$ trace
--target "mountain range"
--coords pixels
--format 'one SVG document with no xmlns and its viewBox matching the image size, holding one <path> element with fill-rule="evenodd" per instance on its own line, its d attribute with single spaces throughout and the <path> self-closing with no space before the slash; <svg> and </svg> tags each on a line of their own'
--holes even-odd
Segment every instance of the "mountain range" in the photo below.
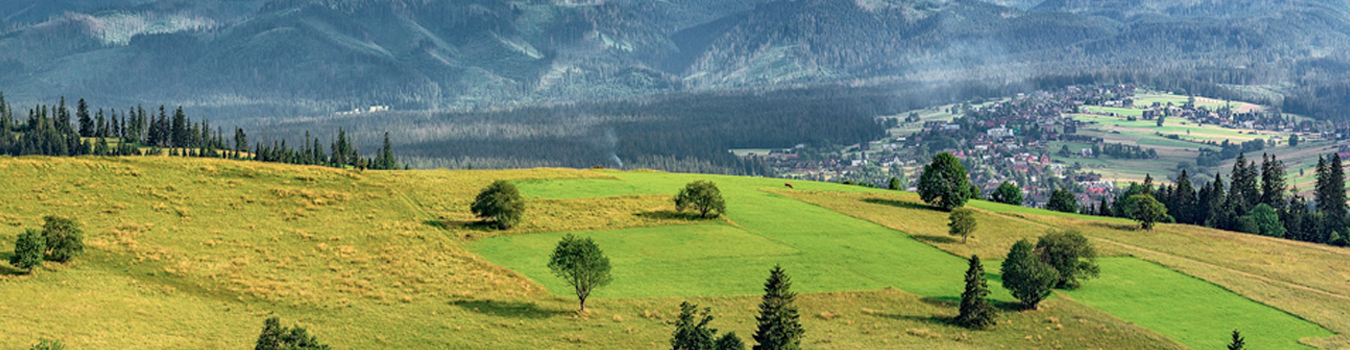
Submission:
<svg viewBox="0 0 1350 350">
<path fill-rule="evenodd" d="M 195 107 L 226 118 L 271 115 L 319 115 L 379 104 L 399 110 L 468 110 L 528 104 L 600 100 L 686 92 L 769 89 L 818 85 L 969 80 L 1015 82 L 1050 76 L 1085 74 L 1152 75 L 1231 85 L 1259 85 L 1290 93 L 1345 81 L 1350 67 L 1350 8 L 1342 0 L 1159 0 L 933 1 L 911 0 L 564 0 L 542 1 L 458 0 L 10 0 L 0 6 L 0 85 L 12 101 L 46 101 L 65 94 L 121 106 L 146 101 Z"/>
</svg>

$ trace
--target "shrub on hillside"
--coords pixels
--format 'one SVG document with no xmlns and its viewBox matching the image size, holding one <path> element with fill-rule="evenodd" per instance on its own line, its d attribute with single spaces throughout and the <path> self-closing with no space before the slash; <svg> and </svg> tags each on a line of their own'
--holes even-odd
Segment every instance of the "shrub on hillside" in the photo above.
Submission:
<svg viewBox="0 0 1350 350">
<path fill-rule="evenodd" d="M 42 234 L 46 247 L 45 253 L 46 259 L 61 262 L 65 262 L 76 256 L 82 254 L 84 248 L 83 241 L 83 233 L 78 223 L 70 219 L 57 216 L 45 216 Z"/>
<path fill-rule="evenodd" d="M 329 350 L 331 347 L 318 342 L 316 337 L 308 334 L 306 330 L 298 325 L 290 328 L 281 326 L 278 318 L 274 317 L 265 320 L 264 327 L 256 342 L 255 350 Z"/>
<path fill-rule="evenodd" d="M 1065 231 L 1052 231 L 1039 239 L 1035 249 L 1036 254 L 1039 260 L 1054 268 L 1058 274 L 1057 287 L 1075 289 L 1080 287 L 1082 279 L 1097 277 L 1101 271 L 1096 262 L 1097 253 L 1089 240 L 1078 231 L 1067 230 Z"/>
<path fill-rule="evenodd" d="M 45 242 L 38 231 L 31 229 L 27 229 L 24 233 L 19 235 L 15 245 L 14 253 L 11 257 L 10 263 L 19 268 L 27 270 L 28 273 L 32 273 L 34 267 L 41 266 L 45 249 Z"/>
<path fill-rule="evenodd" d="M 1029 309 L 1037 309 L 1040 302 L 1050 295 L 1052 289 L 1059 279 L 1057 271 L 1051 266 L 1043 262 L 1036 256 L 1031 243 L 1027 240 L 1023 239 L 1014 244 L 1003 263 L 1002 268 L 1003 277 L 1002 284 L 1008 290 Z"/>
<path fill-rule="evenodd" d="M 477 196 L 471 207 L 472 212 L 478 217 L 488 221 L 492 226 L 501 229 L 509 229 L 521 221 L 526 210 L 524 200 L 516 187 L 508 181 L 498 180 L 482 190 Z"/>
<path fill-rule="evenodd" d="M 676 204 L 677 210 L 682 211 L 686 209 L 692 209 L 699 212 L 701 218 L 713 218 L 726 213 L 726 204 L 719 189 L 714 182 L 704 180 L 700 180 L 689 183 L 677 193 L 673 200 Z"/>
</svg>

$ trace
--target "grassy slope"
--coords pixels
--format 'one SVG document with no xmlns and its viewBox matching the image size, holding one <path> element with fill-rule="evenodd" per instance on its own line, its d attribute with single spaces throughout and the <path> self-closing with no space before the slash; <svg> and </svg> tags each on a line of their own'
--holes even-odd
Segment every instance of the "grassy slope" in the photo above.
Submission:
<svg viewBox="0 0 1350 350">
<path fill-rule="evenodd" d="M 757 285 L 741 282 L 754 277 L 755 268 L 781 262 L 797 273 L 799 286 L 808 291 L 839 289 L 846 290 L 875 288 L 877 282 L 922 295 L 941 298 L 955 298 L 960 291 L 949 287 L 960 284 L 949 279 L 963 269 L 962 259 L 933 250 L 913 247 L 921 240 L 961 253 L 976 253 L 996 259 L 1017 239 L 1042 234 L 1047 226 L 1014 217 L 985 213 L 979 219 L 997 232 L 968 252 L 960 242 L 943 236 L 945 216 L 912 200 L 870 196 L 861 199 L 833 192 L 818 192 L 816 203 L 840 199 L 855 201 L 847 204 L 833 203 L 824 208 L 855 214 L 861 205 L 880 209 L 863 218 L 914 234 L 918 241 L 868 226 L 853 225 L 851 220 L 760 190 L 767 189 L 790 195 L 803 192 L 777 190 L 776 180 L 686 175 L 615 173 L 625 181 L 601 180 L 564 180 L 525 184 L 524 192 L 540 196 L 589 196 L 657 192 L 664 188 L 676 188 L 692 178 L 714 178 L 731 203 L 753 203 L 732 213 L 733 220 L 750 235 L 737 231 L 717 232 L 733 238 L 707 245 L 687 244 L 707 239 L 706 226 L 580 233 L 595 238 L 603 246 L 619 247 L 611 255 L 629 270 L 617 273 L 638 280 L 616 282 L 604 296 L 641 297 L 655 296 L 753 294 Z M 1143 273 L 1124 271 L 1133 263 L 1112 261 L 1111 266 L 1121 266 L 1121 270 L 1106 269 L 1104 283 L 1079 293 L 1091 304 L 1121 295 L 1138 296 L 1107 304 L 1113 313 L 1172 336 L 1195 348 L 1206 348 L 1223 341 L 1222 335 L 1234 328 L 1266 331 L 1251 343 L 1262 348 L 1299 349 L 1298 339 L 1332 335 L 1315 325 L 1192 278 L 1166 269 L 1153 269 Z M 476 250 L 492 261 L 535 278 L 556 293 L 565 294 L 569 289 L 548 277 L 544 257 L 561 234 L 507 237 L 483 242 Z M 1201 297 L 1197 300 L 1153 298 L 1155 291 Z M 1174 310 L 1183 316 L 1162 319 L 1149 310 Z M 1152 276 L 1170 282 L 1151 289 L 1146 286 Z M 798 184 L 801 190 L 819 189 L 818 184 Z M 996 291 L 996 298 L 1010 300 L 1006 292 Z M 661 246 L 661 250 L 646 252 L 643 247 Z M 757 241 L 756 236 L 768 237 L 772 242 Z M 1018 212 L 1043 212 L 1019 207 Z M 724 245 L 733 245 L 740 249 L 726 250 Z M 869 242 L 869 246 L 858 246 L 856 242 Z M 678 242 L 669 242 L 674 234 Z"/>
<path fill-rule="evenodd" d="M 683 298 L 605 299 L 594 302 L 591 314 L 576 315 L 572 299 L 554 296 L 516 273 L 490 264 L 464 248 L 464 239 L 498 235 L 463 225 L 473 219 L 466 209 L 476 191 L 494 179 L 608 178 L 611 174 L 574 170 L 369 172 L 214 160 L 159 158 L 0 158 L 0 177 L 14 185 L 0 186 L 0 242 L 9 247 L 22 228 L 37 227 L 46 213 L 73 216 L 84 224 L 89 247 L 85 256 L 69 264 L 49 264 L 28 277 L 0 268 L 1 348 L 25 348 L 39 337 L 59 338 L 75 349 L 118 349 L 249 348 L 263 319 L 274 315 L 305 326 L 324 341 L 344 349 L 383 348 L 428 349 L 455 348 L 659 348 L 665 345 L 676 306 Z M 974 349 L 991 348 L 1099 348 L 1174 349 L 1180 346 L 1157 334 L 1066 299 L 1051 300 L 1044 311 L 1001 315 L 1001 325 L 990 332 L 969 332 L 944 322 L 956 309 L 949 301 L 883 288 L 875 291 L 803 294 L 800 300 L 809 348 L 893 348 Z M 668 195 L 589 198 L 531 200 L 531 221 L 506 234 L 689 224 L 682 218 L 666 215 Z M 749 337 L 756 296 L 727 296 L 691 298 L 715 309 L 715 326 Z M 853 189 L 840 186 L 800 184 L 812 188 Z M 732 204 L 736 213 L 751 214 L 743 204 Z M 750 280 L 763 280 L 763 266 Z"/>
<path fill-rule="evenodd" d="M 1050 227 L 1079 229 L 1098 242 L 1099 249 L 1107 256 L 1130 256 L 1160 264 L 1316 323 L 1342 335 L 1331 338 L 1315 338 L 1316 334 L 1329 335 L 1308 329 L 1284 315 L 1264 307 L 1267 316 L 1254 317 L 1238 303 L 1212 301 L 1223 309 L 1193 309 L 1199 305 L 1183 299 L 1175 299 L 1164 308 L 1165 300 L 1150 300 L 1134 307 L 1136 312 L 1154 309 L 1189 310 L 1189 315 L 1211 315 L 1215 312 L 1227 313 L 1227 317 L 1200 317 L 1206 320 L 1229 320 L 1252 323 L 1244 329 L 1265 329 L 1268 335 L 1276 332 L 1263 322 L 1273 319 L 1287 320 L 1283 342 L 1266 338 L 1268 348 L 1287 348 L 1291 339 L 1308 336 L 1303 342 L 1325 348 L 1342 348 L 1350 344 L 1345 336 L 1350 328 L 1344 315 L 1350 314 L 1350 304 L 1346 296 L 1350 282 L 1338 266 L 1350 265 L 1350 254 L 1341 249 L 1182 225 L 1160 225 L 1155 232 L 1139 232 L 1129 220 L 1082 216 L 979 201 L 970 204 L 981 211 L 981 222 L 995 223 L 981 228 L 970 244 L 963 245 L 953 240 L 925 240 L 939 248 L 958 254 L 1001 254 L 1014 240 L 1036 236 Z M 946 219 L 941 213 L 915 209 L 920 202 L 915 194 L 907 193 L 885 193 L 845 195 L 816 192 L 797 192 L 792 196 L 920 236 L 941 236 L 946 232 L 941 223 Z M 1141 313 L 1124 313 L 1112 311 L 1131 321 L 1149 326 L 1197 348 L 1212 346 L 1203 339 L 1193 337 L 1193 325 L 1186 318 L 1160 319 Z M 1071 293 L 1148 295 L 1149 289 L 1115 289 L 1128 283 L 1150 282 L 1154 279 L 1180 275 L 1147 275 L 1148 280 L 1136 280 L 1140 276 L 1128 268 L 1114 274 L 1107 268 L 1103 280 L 1090 282 L 1087 289 Z M 1159 289 L 1172 295 L 1191 295 L 1196 290 L 1232 295 L 1199 285 L 1168 284 L 1175 288 Z M 1211 322 L 1209 333 L 1220 333 L 1239 325 Z"/>
</svg>

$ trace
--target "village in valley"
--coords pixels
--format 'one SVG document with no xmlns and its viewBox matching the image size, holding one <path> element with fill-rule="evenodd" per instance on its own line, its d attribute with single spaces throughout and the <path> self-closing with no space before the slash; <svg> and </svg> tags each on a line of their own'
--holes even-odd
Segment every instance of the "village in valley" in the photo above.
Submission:
<svg viewBox="0 0 1350 350">
<path fill-rule="evenodd" d="M 936 154 L 946 152 L 957 156 L 971 172 L 972 180 L 987 195 L 1006 180 L 1020 185 L 1030 206 L 1043 206 L 1054 189 L 1065 188 L 1078 195 L 1079 203 L 1092 203 L 1114 194 L 1118 186 L 1151 178 L 1158 182 L 1169 182 L 1185 170 L 1191 178 L 1206 181 L 1214 174 L 1226 172 L 1240 153 L 1257 160 L 1265 153 L 1279 157 L 1290 167 L 1296 191 L 1306 191 L 1317 156 L 1350 150 L 1335 142 L 1344 134 L 1334 125 L 1280 112 L 1276 109 L 1244 102 L 1219 100 L 1171 92 L 1152 91 L 1130 85 L 1074 86 L 1052 91 L 1039 91 L 1001 99 L 969 101 L 881 117 L 880 124 L 889 129 L 887 139 L 856 145 L 799 145 L 786 149 L 733 150 L 738 156 L 757 159 L 776 168 L 782 177 L 886 187 L 892 177 L 912 191 L 923 166 Z"/>
</svg>

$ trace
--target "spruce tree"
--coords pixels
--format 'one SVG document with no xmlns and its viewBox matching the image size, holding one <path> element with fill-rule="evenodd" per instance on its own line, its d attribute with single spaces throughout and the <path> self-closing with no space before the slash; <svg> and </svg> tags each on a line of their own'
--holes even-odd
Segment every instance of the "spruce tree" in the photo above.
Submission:
<svg viewBox="0 0 1350 350">
<path fill-rule="evenodd" d="M 1244 350 L 1245 344 L 1245 340 L 1237 329 L 1232 332 L 1232 341 L 1227 347 L 1228 350 Z"/>
<path fill-rule="evenodd" d="M 95 136 L 95 126 L 94 122 L 91 118 L 88 107 L 84 99 L 80 99 L 77 104 L 77 121 L 79 125 L 79 135 L 82 137 L 91 137 Z"/>
<path fill-rule="evenodd" d="M 1330 176 L 1330 182 L 1329 199 L 1332 204 L 1334 209 L 1329 215 L 1328 219 L 1338 226 L 1345 226 L 1347 211 L 1346 204 L 1345 177 L 1342 159 L 1338 153 L 1333 155 L 1331 162 L 1328 165 Z"/>
<path fill-rule="evenodd" d="M 714 346 L 713 350 L 745 350 L 745 346 L 741 338 L 734 332 L 728 332 L 718 339 Z"/>
<path fill-rule="evenodd" d="M 969 261 L 969 266 L 965 276 L 965 291 L 963 292 L 957 322 L 966 327 L 976 329 L 984 329 L 994 324 L 994 310 L 987 298 L 989 292 L 982 264 L 978 256 L 974 254 Z"/>
<path fill-rule="evenodd" d="M 765 293 L 759 306 L 759 314 L 756 319 L 758 326 L 752 338 L 758 343 L 752 348 L 756 350 L 795 350 L 799 349 L 804 330 L 800 324 L 798 308 L 794 305 L 796 294 L 790 290 L 791 284 L 790 278 L 781 267 L 777 265 L 771 270 L 771 274 L 765 284 Z"/>
<path fill-rule="evenodd" d="M 1266 204 L 1274 208 L 1286 208 L 1286 195 L 1288 192 L 1288 187 L 1285 177 L 1285 165 L 1273 155 L 1269 155 L 1263 154 L 1262 171 L 1261 175 L 1262 181 L 1261 203 Z"/>
<path fill-rule="evenodd" d="M 1187 171 L 1183 169 L 1181 175 L 1177 180 L 1177 184 L 1175 188 L 1172 192 L 1172 204 L 1170 207 L 1173 216 L 1178 222 L 1191 224 L 1195 224 L 1195 211 L 1196 193 Z"/>
<path fill-rule="evenodd" d="M 1244 215 L 1260 201 L 1261 194 L 1258 183 L 1258 176 L 1255 164 L 1246 161 L 1245 155 L 1240 154 L 1231 171 L 1232 182 L 1229 191 L 1228 198 L 1237 216 Z"/>
<path fill-rule="evenodd" d="M 672 336 L 671 342 L 672 350 L 708 350 L 713 349 L 716 330 L 707 327 L 713 318 L 710 314 L 710 309 L 705 309 L 699 314 L 697 304 L 692 304 L 686 301 L 681 303 L 680 307 L 681 311 L 676 320 L 675 324 L 676 328 Z"/>
</svg>

